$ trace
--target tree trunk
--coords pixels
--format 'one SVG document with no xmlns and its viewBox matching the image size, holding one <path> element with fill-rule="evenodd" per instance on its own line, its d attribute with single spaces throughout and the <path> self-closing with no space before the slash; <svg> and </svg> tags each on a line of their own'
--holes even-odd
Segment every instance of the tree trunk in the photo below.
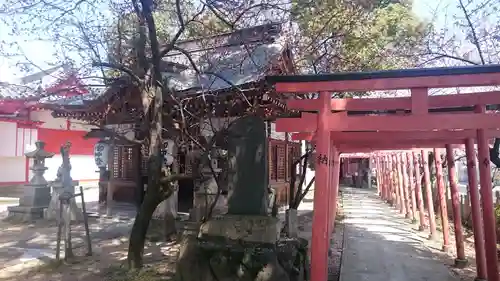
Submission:
<svg viewBox="0 0 500 281">
<path fill-rule="evenodd" d="M 151 191 L 147 191 L 144 200 L 143 204 L 141 204 L 140 208 L 136 216 L 131 232 L 129 241 L 128 258 L 128 265 L 129 269 L 138 269 L 142 268 L 143 264 L 143 254 L 147 231 L 153 214 L 157 206 L 159 205 L 161 196 L 157 196 L 155 192 Z"/>
</svg>

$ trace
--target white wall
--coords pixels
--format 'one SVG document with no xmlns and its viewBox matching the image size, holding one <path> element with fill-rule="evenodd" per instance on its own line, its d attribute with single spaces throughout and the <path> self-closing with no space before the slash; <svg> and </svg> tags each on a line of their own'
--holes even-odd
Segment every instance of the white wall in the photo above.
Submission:
<svg viewBox="0 0 500 281">
<path fill-rule="evenodd" d="M 36 140 L 37 141 L 38 137 L 38 133 L 37 129 L 23 128 L 18 128 L 17 131 L 17 147 L 16 156 L 23 157 L 26 152 L 32 151 L 36 148 L 35 145 Z"/>
<path fill-rule="evenodd" d="M 304 191 L 306 189 L 308 184 L 312 179 L 314 176 L 315 178 L 315 171 L 314 171 L 309 167 L 306 168 L 306 173 L 304 182 L 302 187 Z M 301 141 L 301 155 L 305 154 L 307 150 L 307 146 L 305 141 Z M 299 175 L 301 171 L 298 171 L 298 173 Z M 315 186 L 314 184 L 313 187 Z M 311 190 L 310 192 L 312 192 Z"/>
<path fill-rule="evenodd" d="M 71 175 L 73 180 L 95 180 L 99 178 L 98 168 L 96 167 L 93 156 L 83 155 L 70 155 L 71 171 Z M 56 177 L 58 168 L 62 165 L 62 159 L 60 154 L 58 154 L 53 157 L 45 161 L 47 169 L 44 175 L 47 181 L 53 181 Z"/>
<path fill-rule="evenodd" d="M 42 128 L 53 129 L 67 130 L 67 119 L 63 118 L 55 118 L 51 116 L 51 111 L 43 110 L 35 111 L 30 113 L 30 119 L 33 121 L 38 121 L 45 122 L 41 126 Z M 81 121 L 73 119 L 69 119 L 70 123 L 70 130 L 87 131 L 94 126 L 88 125 Z"/>
<path fill-rule="evenodd" d="M 50 111 L 40 110 L 38 111 L 34 111 L 30 113 L 30 119 L 33 121 L 38 121 L 45 122 L 40 126 L 43 128 L 57 129 L 66 130 L 67 128 L 67 119 L 63 118 L 53 118 Z"/>
<path fill-rule="evenodd" d="M 282 132 L 276 132 L 276 125 L 273 121 L 270 125 L 271 129 L 270 138 L 280 140 L 285 140 L 286 138 L 286 133 Z"/>
<path fill-rule="evenodd" d="M 25 182 L 26 170 L 26 163 L 25 157 L 0 157 L 0 184 L 5 183 L 18 183 Z M 74 180 L 97 180 L 99 177 L 99 173 L 95 171 L 98 170 L 95 165 L 93 156 L 79 155 L 71 155 L 70 161 L 72 166 L 71 175 Z M 52 158 L 46 159 L 46 165 L 47 169 L 44 175 L 47 181 L 55 180 L 58 169 L 62 163 L 62 159 L 60 155 L 56 155 Z M 29 170 L 28 180 L 33 177 L 33 172 Z M 30 163 L 30 168 L 33 163 Z"/>
<path fill-rule="evenodd" d="M 0 184 L 4 183 L 21 182 L 25 181 L 26 166 L 25 157 L 0 157 Z"/>
<path fill-rule="evenodd" d="M 16 156 L 16 130 L 17 126 L 16 123 L 12 122 L 1 122 L 0 120 L 0 134 L 1 138 L 0 145 L 0 157 L 11 157 Z"/>
</svg>

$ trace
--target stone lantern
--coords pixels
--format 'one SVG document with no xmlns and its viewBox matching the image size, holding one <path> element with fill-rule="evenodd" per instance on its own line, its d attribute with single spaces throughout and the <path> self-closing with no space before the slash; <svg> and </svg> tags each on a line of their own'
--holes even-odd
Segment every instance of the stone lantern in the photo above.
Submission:
<svg viewBox="0 0 500 281">
<path fill-rule="evenodd" d="M 8 207 L 9 217 L 13 217 L 24 220 L 30 220 L 43 218 L 44 211 L 48 206 L 50 202 L 51 196 L 50 188 L 46 180 L 43 175 L 47 169 L 45 166 L 45 159 L 53 157 L 55 153 L 51 153 L 44 150 L 45 143 L 41 141 L 35 142 L 36 150 L 24 154 L 29 159 L 33 159 L 33 164 L 30 168 L 34 174 L 32 178 L 28 183 L 24 185 L 23 195 L 19 202 L 19 206 L 14 206 Z"/>
<path fill-rule="evenodd" d="M 106 195 L 108 184 L 109 176 L 109 172 L 107 168 L 108 166 L 108 158 L 110 149 L 110 145 L 104 140 L 99 140 L 94 147 L 94 157 L 95 163 L 99 170 L 96 172 L 99 172 L 99 184 L 98 182 L 99 190 L 99 203 L 102 204 L 106 203 Z"/>
</svg>

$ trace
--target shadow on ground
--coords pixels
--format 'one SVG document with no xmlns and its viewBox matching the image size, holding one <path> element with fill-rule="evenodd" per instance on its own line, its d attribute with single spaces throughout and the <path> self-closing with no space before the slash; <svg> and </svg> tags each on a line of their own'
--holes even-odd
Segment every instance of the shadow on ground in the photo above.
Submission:
<svg viewBox="0 0 500 281">
<path fill-rule="evenodd" d="M 441 258 L 428 248 L 426 238 L 416 234 L 415 229 L 416 225 L 409 223 L 396 211 L 384 203 L 370 190 L 350 188 L 344 188 L 343 191 L 345 236 L 340 281 L 361 281 L 365 280 L 376 281 L 396 280 L 415 281 L 419 280 L 438 281 L 455 281 L 459 279 L 451 273 L 448 267 Z"/>
</svg>

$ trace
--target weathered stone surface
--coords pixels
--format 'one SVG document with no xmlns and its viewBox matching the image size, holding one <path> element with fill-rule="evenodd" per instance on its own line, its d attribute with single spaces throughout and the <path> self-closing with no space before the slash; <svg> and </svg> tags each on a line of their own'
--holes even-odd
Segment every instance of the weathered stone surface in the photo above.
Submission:
<svg viewBox="0 0 500 281">
<path fill-rule="evenodd" d="M 268 206 L 268 194 L 267 190 L 268 186 L 267 165 L 266 127 L 263 119 L 257 116 L 247 116 L 239 119 L 232 123 L 228 130 L 228 189 L 232 191 L 228 201 L 228 213 L 242 215 L 266 215 Z"/>
<path fill-rule="evenodd" d="M 8 209 L 9 213 L 8 218 L 9 216 L 9 220 L 17 222 L 30 222 L 34 220 L 41 219 L 43 218 L 44 211 L 47 207 L 41 207 L 21 206 L 9 206 Z"/>
<path fill-rule="evenodd" d="M 44 150 L 45 143 L 37 140 L 35 150 L 25 154 L 27 158 L 33 159 L 33 166 L 30 168 L 34 173 L 33 177 L 28 184 L 23 187 L 23 195 L 19 201 L 19 206 L 8 207 L 9 217 L 15 220 L 26 221 L 43 218 L 44 209 L 48 207 L 50 200 L 50 189 L 43 175 L 47 169 L 44 163 L 45 159 L 53 157 L 54 154 Z"/>
<path fill-rule="evenodd" d="M 71 173 L 70 153 L 71 143 L 67 142 L 61 146 L 60 151 L 62 159 L 62 163 L 57 172 L 56 179 L 50 183 L 52 190 L 51 198 L 49 206 L 44 215 L 45 219 L 55 220 L 59 220 L 60 198 L 61 194 L 67 193 L 71 196 L 75 194 L 75 188 L 80 182 L 72 180 Z M 83 221 L 83 214 L 80 208 L 77 206 L 75 196 L 69 200 L 69 210 L 71 215 L 70 220 Z"/>
<path fill-rule="evenodd" d="M 222 236 L 230 239 L 266 243 L 274 243 L 277 241 L 279 229 L 279 219 L 277 218 L 265 216 L 251 216 L 231 215 L 227 215 L 219 216 L 201 225 L 199 236 L 202 237 L 205 235 L 212 236 Z"/>
<path fill-rule="evenodd" d="M 275 244 L 264 244 L 245 242 L 240 244 L 224 243 L 225 240 L 203 244 L 207 241 L 191 236 L 185 236 L 181 248 L 176 273 L 176 280 L 181 281 L 275 281 L 304 281 L 307 276 L 305 268 L 307 264 L 307 241 L 298 239 L 289 239 L 281 240 Z"/>
<path fill-rule="evenodd" d="M 52 190 L 51 199 L 49 205 L 49 207 L 45 210 L 44 214 L 44 218 L 50 220 L 59 220 L 60 199 L 60 195 L 64 193 L 66 189 L 62 187 L 60 182 L 51 182 Z M 83 215 L 82 210 L 78 207 L 77 202 L 77 198 L 74 197 L 69 200 L 70 204 L 70 208 L 71 218 L 72 221 L 83 221 Z M 70 191 L 70 194 L 74 195 L 74 187 L 80 183 L 77 181 L 72 181 L 71 185 L 72 185 L 73 192 Z"/>
<path fill-rule="evenodd" d="M 175 280 L 184 281 L 304 281 L 304 266 L 307 254 L 307 242 L 304 247 L 298 240 L 279 240 L 281 221 L 276 217 L 267 215 L 271 211 L 269 202 L 273 202 L 276 195 L 268 190 L 266 132 L 266 127 L 264 122 L 261 118 L 254 116 L 247 116 L 237 120 L 228 128 L 227 143 L 221 145 L 228 150 L 227 189 L 229 193 L 227 214 L 213 217 L 201 225 L 197 238 L 192 236 L 185 237 L 181 248 Z M 204 195 L 216 196 L 216 187 L 213 181 L 205 181 Z M 214 202 L 212 197 L 199 197 Z"/>
<path fill-rule="evenodd" d="M 287 229 L 285 231 L 290 237 L 294 237 L 294 238 L 298 237 L 298 221 L 297 210 L 295 209 L 288 209 L 286 210 L 285 219 L 285 224 Z"/>
</svg>

